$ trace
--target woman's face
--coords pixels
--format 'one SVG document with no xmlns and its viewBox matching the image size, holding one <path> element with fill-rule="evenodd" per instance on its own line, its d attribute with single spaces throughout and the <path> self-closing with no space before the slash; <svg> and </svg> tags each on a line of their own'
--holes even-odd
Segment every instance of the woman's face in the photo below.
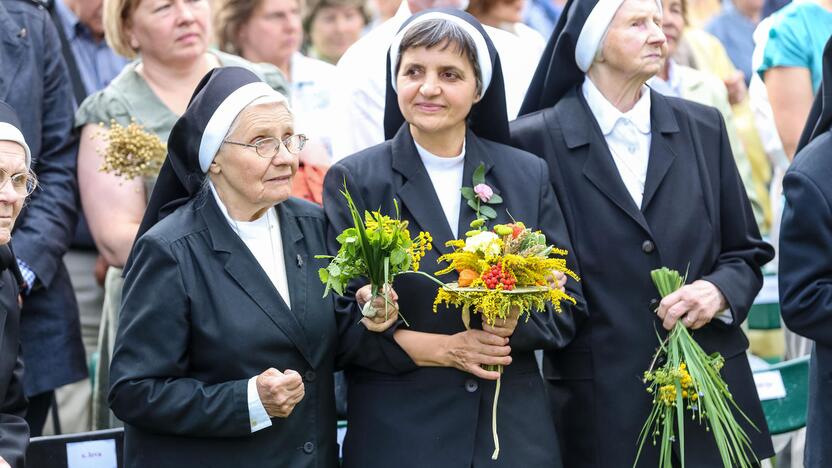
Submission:
<svg viewBox="0 0 832 468">
<path fill-rule="evenodd" d="M 14 224 L 24 202 L 25 196 L 18 193 L 9 177 L 15 174 L 28 172 L 25 163 L 25 152 L 22 146 L 15 142 L 7 141 L 0 141 L 0 177 L 5 185 L 0 191 L 0 244 L 7 244 L 10 240 Z"/>
<path fill-rule="evenodd" d="M 525 0 L 499 0 L 494 5 L 487 13 L 488 16 L 498 23 L 507 23 L 512 24 L 522 22 L 523 16 L 522 17 Z"/>
<path fill-rule="evenodd" d="M 477 91 L 477 80 L 473 66 L 466 57 L 460 54 L 452 44 L 447 47 L 440 45 L 430 49 L 422 47 L 411 48 L 404 51 L 397 76 L 398 103 L 405 120 L 424 134 L 437 134 L 463 127 L 472 106 L 479 98 Z"/>
<path fill-rule="evenodd" d="M 255 62 L 266 62 L 281 66 L 288 63 L 292 55 L 300 49 L 302 38 L 302 28 L 300 7 L 297 0 L 263 0 L 248 21 L 240 28 L 238 42 L 243 57 Z"/>
<path fill-rule="evenodd" d="M 226 143 L 221 146 L 220 150 L 209 168 L 209 173 L 220 197 L 230 212 L 250 213 L 253 215 L 287 199 L 291 193 L 291 182 L 298 168 L 298 157 L 288 152 L 282 142 L 276 156 L 269 158 L 260 157 L 254 148 Z M 294 133 L 292 116 L 283 104 L 266 103 L 247 107 L 241 113 L 226 140 L 242 143 L 255 144 L 265 138 L 274 138 L 281 139 Z"/>
<path fill-rule="evenodd" d="M 654 0 L 625 0 L 616 13 L 609 27 L 602 51 L 603 60 L 610 69 L 626 79 L 636 79 L 645 81 L 659 72 L 667 55 L 667 44 L 662 29 L 663 20 L 661 11 Z"/>
<path fill-rule="evenodd" d="M 681 39 L 685 23 L 682 8 L 682 0 L 663 0 L 663 18 L 662 29 L 667 41 L 667 54 L 670 58 L 675 52 Z"/>
<path fill-rule="evenodd" d="M 331 63 L 336 63 L 349 47 L 359 39 L 365 24 L 364 18 L 357 6 L 335 5 L 322 7 L 317 13 L 311 22 L 309 34 L 309 39 L 316 51 L 320 54 L 321 58 Z"/>
<path fill-rule="evenodd" d="M 149 57 L 162 62 L 176 62 L 192 60 L 201 56 L 205 53 L 211 40 L 210 11 L 207 0 L 142 0 L 128 21 L 127 29 L 130 45 L 144 57 Z"/>
</svg>

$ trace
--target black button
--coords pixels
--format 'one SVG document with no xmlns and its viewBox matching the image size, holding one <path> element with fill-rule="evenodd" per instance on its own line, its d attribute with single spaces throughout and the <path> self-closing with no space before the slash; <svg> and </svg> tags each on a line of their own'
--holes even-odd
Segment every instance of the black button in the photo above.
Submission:
<svg viewBox="0 0 832 468">
<path fill-rule="evenodd" d="M 305 442 L 303 446 L 303 451 L 308 454 L 310 454 L 314 451 L 315 447 L 313 442 Z"/>
<path fill-rule="evenodd" d="M 470 393 L 476 392 L 478 388 L 478 382 L 472 379 L 468 379 L 465 383 L 465 390 Z"/>
<path fill-rule="evenodd" d="M 649 240 L 645 240 L 642 244 L 642 251 L 647 254 L 651 253 L 655 250 L 655 246 L 653 242 Z"/>
<path fill-rule="evenodd" d="M 304 373 L 304 379 L 308 382 L 312 382 L 316 379 L 316 375 L 315 371 L 311 370 L 309 370 Z"/>
</svg>

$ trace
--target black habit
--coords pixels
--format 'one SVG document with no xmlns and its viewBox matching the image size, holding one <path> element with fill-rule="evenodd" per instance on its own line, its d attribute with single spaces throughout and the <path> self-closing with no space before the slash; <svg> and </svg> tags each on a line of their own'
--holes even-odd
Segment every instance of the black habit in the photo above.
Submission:
<svg viewBox="0 0 832 468">
<path fill-rule="evenodd" d="M 20 468 L 24 466 L 25 453 L 29 443 L 29 427 L 24 418 L 26 410 L 26 400 L 23 390 L 23 365 L 21 357 L 20 330 L 20 307 L 18 302 L 19 284 L 15 258 L 8 245 L 0 245 L 0 456 L 14 468 Z"/>
<path fill-rule="evenodd" d="M 348 380 L 348 430 L 344 446 L 344 466 L 348 468 L 429 467 L 561 467 L 554 423 L 548 415 L 549 407 L 533 350 L 554 348 L 570 341 L 579 309 L 566 306 L 563 314 L 533 313 L 529 321 L 519 323 L 510 341 L 513 362 L 504 371 L 497 415 L 501 449 L 498 461 L 492 461 L 491 408 L 496 384 L 452 368 L 418 367 L 392 339 L 393 327 L 384 334 L 387 346 L 379 356 L 365 356 L 393 364 L 396 375 L 373 371 L 356 362 L 345 369 Z M 394 214 L 393 199 L 398 200 L 402 219 L 408 221 L 411 236 L 422 230 L 432 233 L 434 249 L 421 260 L 421 269 L 432 274 L 444 266 L 436 264 L 439 254 L 450 252 L 444 243 L 454 238 L 428 174 L 416 150 L 408 125 L 404 124 L 394 138 L 345 159 L 331 167 L 324 184 L 324 206 L 330 226 L 330 249 L 337 250 L 336 235 L 353 224 L 340 193 L 345 182 L 360 211 L 368 209 Z M 498 217 L 493 223 L 510 223 L 509 213 L 529 226 L 541 229 L 549 241 L 570 251 L 570 259 L 574 259 L 555 195 L 547 181 L 547 168 L 542 161 L 522 151 L 481 138 L 469 130 L 466 139 L 463 185 L 470 185 L 473 171 L 484 162 L 486 183 L 505 200 L 497 207 Z M 438 286 L 422 276 L 401 274 L 394 280 L 401 312 L 412 330 L 451 335 L 465 330 L 459 310 L 440 307 L 437 314 L 431 310 Z M 361 314 L 351 297 L 338 300 L 337 313 L 357 322 Z M 462 201 L 457 231 L 463 236 L 476 213 Z M 579 287 L 570 279 L 567 289 L 580 299 Z M 447 282 L 456 280 L 455 273 L 439 278 Z M 479 327 L 479 315 L 472 315 L 472 327 Z"/>
<path fill-rule="evenodd" d="M 808 468 L 832 467 L 832 283 L 832 188 L 829 183 L 832 178 L 832 89 L 832 38 L 824 49 L 824 74 L 821 89 L 815 100 L 814 111 L 807 122 L 799 151 L 783 179 L 783 188 L 786 201 L 782 218 L 780 237 L 779 283 L 781 310 L 784 322 L 792 331 L 815 341 L 810 364 L 809 387 L 809 402 L 804 464 Z"/>
<path fill-rule="evenodd" d="M 651 92 L 651 142 L 643 202 L 640 209 L 625 188 L 599 127 L 581 93 L 580 84 L 571 85 L 553 106 L 524 116 L 511 124 L 513 144 L 544 158 L 577 259 L 589 316 L 566 349 L 548 351 L 544 358 L 544 375 L 547 379 L 565 466 L 570 468 L 631 466 L 635 458 L 639 432 L 650 410 L 652 399 L 641 380 L 658 345 L 656 330 L 666 335 L 654 311 L 659 296 L 650 278 L 650 271 L 663 266 L 688 272 L 688 282 L 701 278 L 716 285 L 728 301 L 733 320 L 729 326 L 716 318 L 692 335 L 707 353 L 718 351 L 727 359 L 722 374 L 740 408 L 759 427 L 759 432 L 739 418 L 759 459 L 770 457 L 773 451 L 745 352 L 748 342 L 740 327 L 762 283 L 761 266 L 772 258 L 773 250 L 761 240 L 737 172 L 722 119 L 717 110 Z M 712 436 L 704 427 L 686 426 L 686 467 L 709 468 L 722 465 Z M 648 442 L 637 466 L 657 466 L 658 453 Z"/>
</svg>

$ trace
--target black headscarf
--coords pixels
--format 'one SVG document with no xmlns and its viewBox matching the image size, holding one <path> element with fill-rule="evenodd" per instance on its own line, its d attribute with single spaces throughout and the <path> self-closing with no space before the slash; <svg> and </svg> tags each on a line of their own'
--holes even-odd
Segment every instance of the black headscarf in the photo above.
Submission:
<svg viewBox="0 0 832 468">
<path fill-rule="evenodd" d="M 29 150 L 22 133 L 20 121 L 14 109 L 4 101 L 0 101 L 0 140 L 7 141 L 13 141 L 20 144 L 25 149 L 25 160 L 28 168 L 31 158 Z M 0 272 L 6 270 L 10 270 L 21 289 L 28 288 L 17 265 L 16 258 L 9 242 L 0 246 Z"/>
<path fill-rule="evenodd" d="M 440 8 L 425 10 L 409 18 L 400 28 L 400 32 L 414 21 L 429 14 L 436 15 L 437 13 L 457 17 L 468 23 L 476 29 L 482 37 L 488 49 L 492 72 L 489 86 L 483 90 L 482 98 L 472 106 L 468 119 L 469 127 L 477 136 L 501 143 L 508 144 L 510 140 L 506 106 L 505 87 L 499 56 L 490 38 L 481 25 L 474 17 L 467 13 L 457 9 Z M 385 139 L 392 139 L 405 121 L 398 104 L 397 94 L 392 85 L 396 77 L 392 75 L 390 54 L 388 51 L 386 65 L 386 98 L 384 120 Z"/>
<path fill-rule="evenodd" d="M 571 88 L 583 82 L 585 74 L 578 66 L 575 59 L 576 45 L 580 34 L 590 14 L 598 1 L 594 0 L 568 0 L 548 42 L 526 94 L 519 113 L 520 116 L 533 113 L 539 110 L 554 106 L 561 97 Z"/>
<path fill-rule="evenodd" d="M 832 128 L 832 37 L 830 37 L 824 49 L 823 56 L 823 79 L 819 90 L 816 96 L 805 126 L 802 133 L 796 150 L 799 151 L 811 142 L 816 137 Z"/>
</svg>

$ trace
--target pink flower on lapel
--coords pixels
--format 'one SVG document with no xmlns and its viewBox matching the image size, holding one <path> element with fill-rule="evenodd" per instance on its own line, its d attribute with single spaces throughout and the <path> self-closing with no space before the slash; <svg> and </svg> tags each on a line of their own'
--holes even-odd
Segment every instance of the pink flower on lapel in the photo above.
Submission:
<svg viewBox="0 0 832 468">
<path fill-rule="evenodd" d="M 494 193 L 491 187 L 485 184 L 477 184 L 473 189 L 477 197 L 483 202 L 487 202 L 490 200 Z"/>
</svg>

